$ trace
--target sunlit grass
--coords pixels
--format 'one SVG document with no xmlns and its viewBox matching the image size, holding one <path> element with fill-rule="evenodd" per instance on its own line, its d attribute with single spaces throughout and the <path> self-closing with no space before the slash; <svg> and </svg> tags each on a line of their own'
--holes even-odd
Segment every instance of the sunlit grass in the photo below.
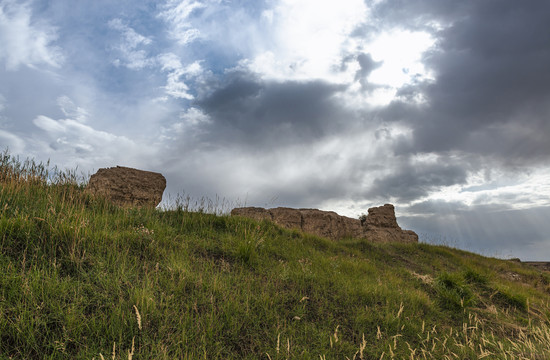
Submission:
<svg viewBox="0 0 550 360">
<path fill-rule="evenodd" d="M 0 359 L 436 359 L 546 359 L 550 351 L 549 309 L 550 275 L 520 264 L 481 256 L 443 246 L 423 244 L 374 244 L 362 239 L 349 239 L 338 242 L 283 229 L 270 223 L 224 215 L 206 201 L 204 205 L 184 200 L 172 210 L 119 208 L 100 198 L 90 197 L 83 189 L 83 183 L 71 171 L 63 172 L 29 160 L 21 161 L 4 152 L 0 160 Z"/>
</svg>

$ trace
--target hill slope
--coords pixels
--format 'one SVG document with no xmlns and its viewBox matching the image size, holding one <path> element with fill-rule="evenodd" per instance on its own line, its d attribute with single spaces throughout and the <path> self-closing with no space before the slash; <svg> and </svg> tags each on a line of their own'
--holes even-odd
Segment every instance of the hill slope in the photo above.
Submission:
<svg viewBox="0 0 550 360">
<path fill-rule="evenodd" d="M 549 309 L 550 275 L 522 264 L 494 259 L 446 247 L 423 244 L 378 244 L 352 239 L 336 242 L 283 229 L 266 222 L 187 211 L 162 211 L 118 208 L 101 199 L 88 196 L 71 173 L 61 173 L 30 161 L 22 164 L 5 153 L 0 157 L 0 359 L 381 359 L 446 359 L 547 359 L 550 352 Z"/>
</svg>

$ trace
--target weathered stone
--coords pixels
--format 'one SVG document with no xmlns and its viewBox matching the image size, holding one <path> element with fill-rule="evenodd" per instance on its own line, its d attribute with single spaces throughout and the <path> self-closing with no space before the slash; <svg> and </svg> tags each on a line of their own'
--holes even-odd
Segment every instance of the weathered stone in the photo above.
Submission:
<svg viewBox="0 0 550 360">
<path fill-rule="evenodd" d="M 362 232 L 360 220 L 338 215 L 337 213 L 330 211 L 324 211 L 313 209 L 300 209 L 303 218 L 303 222 L 301 230 L 305 232 L 336 240 L 348 237 L 360 237 Z"/>
<path fill-rule="evenodd" d="M 410 230 L 402 230 L 402 232 L 401 239 L 405 242 L 418 242 L 419 238 L 417 234 L 414 231 Z"/>
<path fill-rule="evenodd" d="M 94 175 L 92 175 L 87 186 L 87 191 L 93 194 L 104 196 L 114 203 L 120 206 L 155 207 L 160 203 L 166 184 L 166 179 L 162 174 L 154 172 L 146 171 L 125 167 L 118 166 L 116 167 L 99 169 Z"/>
<path fill-rule="evenodd" d="M 385 204 L 384 206 L 369 208 L 368 211 L 368 215 L 363 222 L 363 228 L 365 237 L 370 240 L 376 242 L 418 242 L 418 236 L 415 232 L 408 230 L 402 230 L 397 223 L 395 215 L 394 206 L 390 204 Z"/>
<path fill-rule="evenodd" d="M 231 211 L 231 216 L 240 216 L 253 219 L 259 221 L 266 219 L 272 221 L 272 217 L 269 211 L 263 208 L 257 207 L 243 207 L 241 208 L 236 208 Z"/>
<path fill-rule="evenodd" d="M 302 215 L 300 211 L 296 209 L 289 208 L 285 208 L 279 207 L 281 208 L 277 208 L 268 210 L 270 214 L 272 221 L 279 225 L 292 229 L 302 229 Z"/>
<path fill-rule="evenodd" d="M 378 228 L 400 228 L 396 220 L 394 206 L 390 204 L 385 204 L 385 205 L 378 207 L 369 208 L 365 223 L 367 227 Z"/>
<path fill-rule="evenodd" d="M 393 205 L 388 204 L 381 207 L 369 209 L 369 215 L 362 220 L 341 216 L 334 212 L 314 209 L 303 209 L 281 208 L 267 209 L 255 207 L 237 208 L 232 210 L 231 215 L 252 218 L 258 220 L 266 219 L 286 228 L 300 230 L 305 232 L 332 239 L 337 240 L 347 237 L 366 238 L 374 242 L 418 242 L 418 236 L 412 231 L 403 231 L 398 225 L 395 216 Z"/>
</svg>

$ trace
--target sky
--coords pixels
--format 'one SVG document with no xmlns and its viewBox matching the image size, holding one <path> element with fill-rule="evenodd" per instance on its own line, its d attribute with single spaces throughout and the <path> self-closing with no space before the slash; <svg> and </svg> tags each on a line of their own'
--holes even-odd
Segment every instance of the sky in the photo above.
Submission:
<svg viewBox="0 0 550 360">
<path fill-rule="evenodd" d="M 550 2 L 546 0 L 337 0 L 107 0 L 85 1 L 59 0 L 0 0 L 0 147 L 18 155 L 92 175 L 97 169 L 119 165 L 160 172 L 167 178 L 165 204 L 184 194 L 193 198 L 220 198 L 242 206 L 317 208 L 356 218 L 373 206 L 393 203 L 400 226 L 416 231 L 423 242 L 443 244 L 495 257 L 550 261 Z"/>
</svg>

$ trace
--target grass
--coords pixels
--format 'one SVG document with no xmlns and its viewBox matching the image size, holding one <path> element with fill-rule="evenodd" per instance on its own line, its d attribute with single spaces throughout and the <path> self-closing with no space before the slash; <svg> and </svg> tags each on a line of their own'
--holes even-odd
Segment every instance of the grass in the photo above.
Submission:
<svg viewBox="0 0 550 360">
<path fill-rule="evenodd" d="M 375 244 L 357 238 L 337 242 L 280 228 L 271 223 L 192 210 L 187 205 L 168 210 L 120 208 L 101 198 L 90 197 L 75 175 L 30 160 L 22 161 L 5 152 L 0 157 L 0 359 L 393 359 L 547 359 L 550 352 L 550 275 L 520 264 L 486 257 L 446 247 L 423 244 Z"/>
</svg>

